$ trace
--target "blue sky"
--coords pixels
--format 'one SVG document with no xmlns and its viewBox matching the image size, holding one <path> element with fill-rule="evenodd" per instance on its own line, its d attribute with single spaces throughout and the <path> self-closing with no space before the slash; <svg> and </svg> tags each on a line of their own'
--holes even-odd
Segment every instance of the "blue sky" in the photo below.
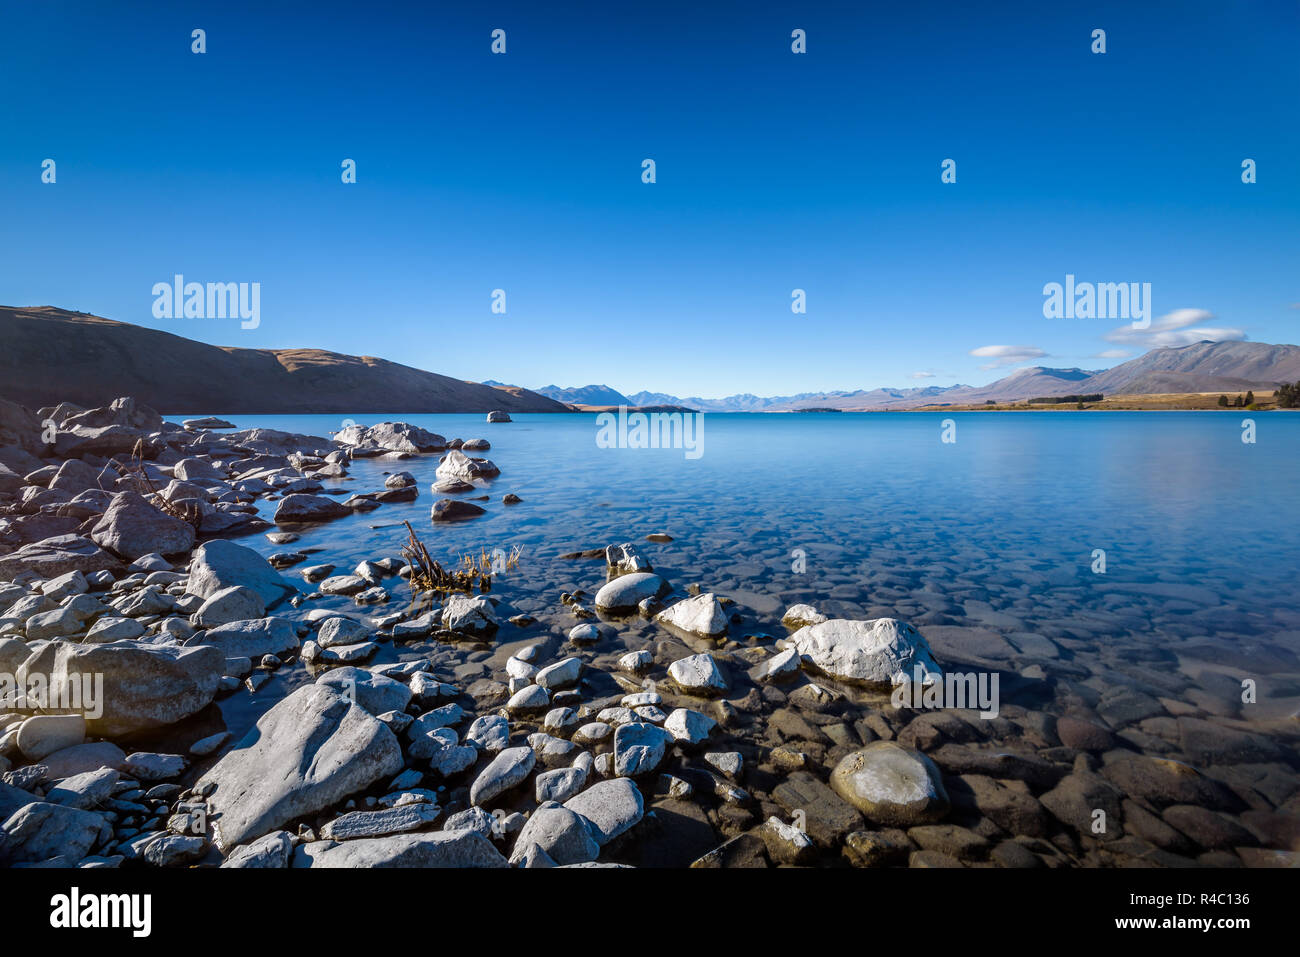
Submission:
<svg viewBox="0 0 1300 957">
<path fill-rule="evenodd" d="M 222 345 L 262 348 L 311 346 L 378 356 L 466 379 L 641 389 L 704 397 L 988 381 L 1026 363 L 1103 369 L 1156 343 L 1214 335 L 1296 343 L 1300 324 L 1300 6 L 1293 2 L 937 4 L 348 4 L 111 4 L 44 0 L 0 6 L 1 303 L 61 305 Z M 1159 334 L 1107 338 L 1123 321 L 1043 318 L 1043 285 L 1071 273 L 1084 282 L 1151 282 Z M 178 272 L 195 281 L 261 282 L 261 326 L 251 331 L 225 319 L 154 319 L 152 286 Z M 492 29 L 506 29 L 507 55 L 490 54 Z M 358 183 L 340 183 L 342 159 L 357 160 Z M 190 53 L 193 28 L 207 30 L 207 54 Z M 807 30 L 808 53 L 790 52 L 792 29 Z M 807 290 L 808 313 L 791 314 L 793 288 Z M 1090 53 L 1092 29 L 1106 29 L 1107 53 Z M 956 159 L 957 183 L 940 183 L 940 162 Z M 1241 183 L 1242 159 L 1257 161 L 1258 183 Z M 40 183 L 43 159 L 56 159 L 57 183 Z M 641 183 L 642 159 L 657 161 L 657 183 Z M 506 315 L 489 311 L 494 288 L 506 290 Z M 971 355 L 988 346 L 1024 346 L 1005 355 Z"/>
</svg>

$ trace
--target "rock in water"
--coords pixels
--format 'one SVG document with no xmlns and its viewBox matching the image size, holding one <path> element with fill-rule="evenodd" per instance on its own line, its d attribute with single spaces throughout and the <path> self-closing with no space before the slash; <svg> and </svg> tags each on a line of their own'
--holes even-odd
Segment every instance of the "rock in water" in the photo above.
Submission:
<svg viewBox="0 0 1300 957">
<path fill-rule="evenodd" d="M 508 862 L 486 837 L 474 830 L 459 830 L 423 834 L 352 840 L 336 844 L 326 841 L 311 842 L 300 846 L 294 856 L 292 867 L 357 868 L 371 867 L 444 868 L 499 868 L 508 866 Z"/>
<path fill-rule="evenodd" d="M 649 572 L 654 571 L 649 561 L 643 557 L 633 543 L 624 543 L 606 546 L 605 554 L 607 569 L 607 575 L 611 577 L 640 572 Z"/>
<path fill-rule="evenodd" d="M 723 635 L 727 628 L 727 617 L 721 605 L 712 593 L 704 593 L 672 605 L 655 616 L 655 620 L 661 624 L 672 627 L 696 636 L 714 638 Z"/>
<path fill-rule="evenodd" d="M 298 590 L 254 550 L 227 540 L 213 540 L 202 545 L 195 551 L 189 567 L 188 592 L 201 598 L 207 598 L 227 587 L 242 585 L 258 592 L 269 610 Z"/>
<path fill-rule="evenodd" d="M 495 410 L 488 413 L 486 421 L 489 423 L 507 423 L 512 421 L 510 415 L 503 411 Z"/>
<path fill-rule="evenodd" d="M 433 507 L 431 513 L 431 520 L 435 522 L 446 522 L 470 519 L 486 513 L 482 507 L 469 502 L 449 499 L 440 499 Z"/>
<path fill-rule="evenodd" d="M 924 638 L 910 625 L 893 618 L 880 618 L 865 621 L 834 619 L 801 628 L 791 636 L 790 641 L 801 656 L 828 675 L 870 686 L 889 687 L 898 682 L 914 680 L 914 668 L 920 668 L 923 681 L 943 678 L 943 673 Z"/>
<path fill-rule="evenodd" d="M 440 481 L 447 482 L 453 481 L 472 482 L 476 479 L 487 479 L 495 477 L 500 474 L 499 469 L 488 459 L 471 457 L 458 450 L 451 450 L 446 455 L 436 469 L 435 474 Z"/>
<path fill-rule="evenodd" d="M 788 609 L 782 619 L 782 624 L 788 629 L 793 631 L 809 625 L 819 624 L 829 620 L 827 616 L 819 612 L 812 606 L 805 604 L 795 604 Z"/>
<path fill-rule="evenodd" d="M 193 642 L 218 647 L 226 658 L 247 658 L 258 660 L 267 655 L 279 655 L 299 652 L 300 642 L 293 625 L 288 619 L 277 617 L 266 617 L 236 621 L 209 629 L 195 636 Z"/>
<path fill-rule="evenodd" d="M 830 786 L 837 794 L 864 814 L 869 820 L 886 826 L 909 827 L 939 820 L 947 814 L 950 804 L 938 767 L 925 755 L 892 742 L 878 741 L 844 757 L 832 772 Z"/>
<path fill-rule="evenodd" d="M 357 705 L 327 686 L 317 684 L 300 688 L 269 710 L 243 740 L 204 775 L 197 788 L 215 787 L 208 799 L 218 847 L 224 851 L 270 832 L 299 817 L 317 813 L 401 769 L 402 757 L 399 741 L 388 728 Z"/>
<path fill-rule="evenodd" d="M 387 452 L 423 453 L 441 451 L 447 447 L 445 437 L 403 422 L 385 422 L 370 427 L 355 425 L 346 427 L 335 436 L 335 443 L 354 447 L 353 454 L 370 455 Z"/>
<path fill-rule="evenodd" d="M 89 734 L 110 737 L 171 725 L 199 711 L 214 699 L 225 665 L 225 656 L 218 648 L 204 645 L 181 647 L 126 641 L 101 644 L 82 644 L 60 641 L 48 643 L 32 654 L 19 670 L 18 681 L 22 686 L 30 675 L 66 675 L 70 686 L 101 688 L 102 715 L 86 720 Z M 82 713 L 85 707 L 45 708 L 45 712 Z"/>
<path fill-rule="evenodd" d="M 320 522 L 352 515 L 352 510 L 345 505 L 327 496 L 302 493 L 295 493 L 283 497 L 277 506 L 273 519 L 277 524 L 286 523 L 301 523 Z"/>
<path fill-rule="evenodd" d="M 442 613 L 442 628 L 463 634 L 490 635 L 499 629 L 499 622 L 491 601 L 483 596 L 452 595 L 447 601 Z"/>
<path fill-rule="evenodd" d="M 194 544 L 195 530 L 191 524 L 169 515 L 152 505 L 136 492 L 125 491 L 114 495 L 107 509 L 92 530 L 90 537 L 97 544 L 129 560 L 154 552 L 169 555 L 187 553 Z"/>
<path fill-rule="evenodd" d="M 595 602 L 598 610 L 617 613 L 634 612 L 642 600 L 660 596 L 669 590 L 668 582 L 653 573 L 639 572 L 620 576 L 608 582 L 597 591 Z"/>
<path fill-rule="evenodd" d="M 713 657 L 708 654 L 696 654 L 673 662 L 669 668 L 669 674 L 673 681 L 687 694 L 706 696 L 719 695 L 728 689 L 728 683 Z"/>
</svg>

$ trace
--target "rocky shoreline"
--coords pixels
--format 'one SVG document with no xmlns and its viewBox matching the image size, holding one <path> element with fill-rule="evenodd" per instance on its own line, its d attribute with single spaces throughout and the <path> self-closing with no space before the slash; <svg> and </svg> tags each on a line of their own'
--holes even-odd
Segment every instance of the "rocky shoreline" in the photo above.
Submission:
<svg viewBox="0 0 1300 957">
<path fill-rule="evenodd" d="M 1059 694 L 1004 702 L 992 718 L 975 707 L 895 707 L 890 695 L 902 675 L 934 680 L 981 657 L 978 647 L 960 651 L 897 618 L 836 619 L 805 603 L 785 609 L 785 639 L 753 641 L 733 603 L 698 583 L 673 583 L 654 571 L 645 546 L 623 541 L 569 555 L 590 587 L 554 596 L 559 630 L 511 606 L 511 593 L 414 593 L 409 555 L 359 555 L 354 569 L 311 563 L 311 531 L 321 523 L 419 498 L 417 479 L 396 464 L 381 489 L 353 494 L 342 485 L 356 459 L 403 462 L 439 455 L 430 521 L 467 521 L 520 500 L 489 491 L 500 475 L 486 439 L 450 440 L 403 422 L 351 427 L 329 439 L 194 419 L 177 426 L 127 397 L 99 410 L 63 405 L 34 412 L 0 401 L 0 675 L 12 677 L 0 715 L 0 864 L 24 867 L 692 866 L 1017 867 L 1124 866 L 1294 866 L 1300 862 L 1300 789 L 1296 721 L 1267 733 L 1148 679 L 1099 692 L 1071 679 L 1071 663 L 1059 660 Z M 218 704 L 242 695 L 253 702 L 273 674 L 304 676 L 240 738 L 226 730 Z M 285 550 L 266 558 L 230 537 L 260 533 Z M 347 613 L 318 605 L 328 595 L 352 602 Z M 615 639 L 630 632 L 649 635 L 629 651 Z"/>
</svg>

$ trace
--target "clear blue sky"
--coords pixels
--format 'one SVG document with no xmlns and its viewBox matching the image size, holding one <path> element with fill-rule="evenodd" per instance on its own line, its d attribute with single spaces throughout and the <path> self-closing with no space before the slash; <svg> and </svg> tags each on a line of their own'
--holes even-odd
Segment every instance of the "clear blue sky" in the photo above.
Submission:
<svg viewBox="0 0 1300 957">
<path fill-rule="evenodd" d="M 1043 284 L 1065 279 L 1151 282 L 1155 316 L 1172 314 L 1163 342 L 1202 328 L 1261 341 L 1300 342 L 1300 5 L 1293 2 L 777 4 L 748 3 L 290 4 L 113 3 L 37 0 L 0 6 L 1 303 L 62 305 L 219 344 L 252 347 L 312 346 L 384 357 L 465 379 L 642 389 L 703 396 L 991 381 L 1017 365 L 970 352 L 991 345 L 1032 346 L 1034 364 L 1104 368 L 1153 341 L 1106 339 L 1123 322 L 1042 318 Z M 229 319 L 153 319 L 151 287 L 179 272 L 192 281 L 261 282 L 261 327 L 246 332 Z M 507 30 L 507 55 L 489 53 L 491 30 Z M 794 287 L 808 290 L 808 314 L 790 313 Z M 789 52 L 794 27 L 808 31 L 808 54 Z M 358 184 L 339 182 L 344 157 L 358 161 Z M 507 315 L 490 314 L 492 289 L 507 290 Z M 208 53 L 191 54 L 190 31 L 206 29 Z M 1258 183 L 1241 184 L 1241 160 L 1257 160 Z M 1092 29 L 1107 30 L 1107 54 L 1090 53 Z M 957 160 L 957 184 L 940 184 L 943 159 Z M 44 158 L 57 160 L 57 184 L 39 182 Z M 641 183 L 641 160 L 656 159 L 658 183 Z"/>
</svg>

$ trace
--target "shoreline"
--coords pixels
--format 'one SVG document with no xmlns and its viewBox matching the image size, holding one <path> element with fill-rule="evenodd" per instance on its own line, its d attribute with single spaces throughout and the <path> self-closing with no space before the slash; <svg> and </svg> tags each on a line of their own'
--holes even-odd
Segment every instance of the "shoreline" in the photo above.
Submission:
<svg viewBox="0 0 1300 957">
<path fill-rule="evenodd" d="M 975 867 L 1266 866 L 1297 862 L 1286 843 L 1294 794 L 1275 782 L 1293 777 L 1294 721 L 1241 721 L 1179 671 L 1136 661 L 1116 684 L 1106 662 L 1075 638 L 942 623 L 951 600 L 936 591 L 909 617 L 834 618 L 830 596 L 773 597 L 763 613 L 713 590 L 722 580 L 676 581 L 654 569 L 673 535 L 631 524 L 624 539 L 561 556 L 578 588 L 558 595 L 489 565 L 489 590 L 419 592 L 416 554 L 370 548 L 321 564 L 312 542 L 325 522 L 418 501 L 435 463 L 434 512 L 464 522 L 514 505 L 504 498 L 510 479 L 485 455 L 511 435 L 483 425 L 484 438 L 447 438 L 404 423 L 353 427 L 334 441 L 267 430 L 187 431 L 126 398 L 107 408 L 63 413 L 55 443 L 42 443 L 35 416 L 23 438 L 37 466 L 2 491 L 5 527 L 53 533 L 0 555 L 0 671 L 104 677 L 96 716 L 0 711 L 0 855 L 11 862 L 147 866 L 544 866 L 585 863 L 661 866 Z M 229 536 L 261 534 L 281 550 L 267 559 Z M 225 707 L 257 717 L 249 735 L 233 734 Z M 382 489 L 353 491 L 346 483 L 378 474 L 361 462 L 383 467 Z M 913 675 L 907 707 L 891 701 L 897 674 Z M 929 676 L 941 677 L 945 700 L 920 693 Z M 1091 810 L 1105 808 L 1111 830 L 1098 835 Z M 957 700 L 967 674 L 978 694 Z M 1173 774 L 1166 757 L 1196 769 Z"/>
</svg>

